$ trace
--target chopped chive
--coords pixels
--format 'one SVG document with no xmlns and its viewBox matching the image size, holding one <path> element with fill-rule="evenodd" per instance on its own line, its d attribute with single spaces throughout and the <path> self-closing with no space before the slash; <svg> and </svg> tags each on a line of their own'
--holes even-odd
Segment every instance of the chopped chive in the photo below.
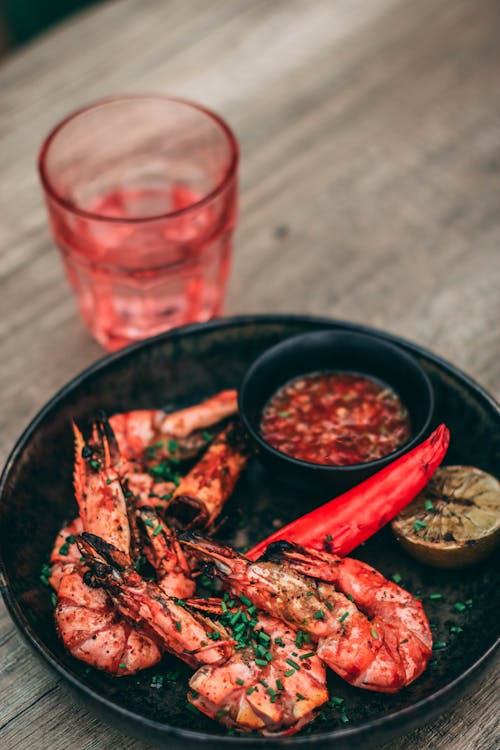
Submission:
<svg viewBox="0 0 500 750">
<path fill-rule="evenodd" d="M 422 530 L 426 528 L 427 526 L 426 522 L 420 520 L 416 520 L 413 527 L 415 532 L 417 532 Z"/>
<path fill-rule="evenodd" d="M 58 551 L 58 553 L 64 556 L 67 556 L 69 553 L 69 544 L 66 540 L 61 546 Z"/>
<path fill-rule="evenodd" d="M 176 621 L 175 624 L 176 629 L 180 632 L 182 630 L 182 626 L 180 621 Z"/>
<path fill-rule="evenodd" d="M 264 658 L 265 658 L 267 662 L 273 661 L 274 659 L 274 657 L 272 653 L 271 652 L 267 652 Z"/>
<path fill-rule="evenodd" d="M 285 411 L 282 411 L 278 412 L 278 414 L 279 416 L 285 418 L 289 416 L 289 412 Z"/>
<path fill-rule="evenodd" d="M 374 638 L 378 640 L 379 638 L 379 636 L 377 632 L 374 628 L 371 628 L 371 634 L 373 637 Z"/>
<path fill-rule="evenodd" d="M 333 541 L 333 536 L 331 534 L 327 534 L 326 536 L 326 540 L 329 541 Z"/>
<path fill-rule="evenodd" d="M 466 601 L 465 599 L 465 603 L 468 607 L 472 607 L 473 605 L 473 600 L 471 599 L 467 599 Z"/>
<path fill-rule="evenodd" d="M 143 519 L 144 524 L 149 527 L 154 528 L 156 527 L 156 523 L 149 519 Z"/>
<path fill-rule="evenodd" d="M 437 592 L 429 595 L 429 599 L 432 600 L 437 600 L 442 599 L 442 594 Z"/>
<path fill-rule="evenodd" d="M 430 661 L 429 664 L 430 667 L 434 667 L 438 665 L 438 661 L 436 660 L 432 660 L 434 661 Z"/>
<path fill-rule="evenodd" d="M 211 441 L 212 437 L 212 434 L 207 430 L 205 430 L 202 432 L 202 436 L 205 441 Z"/>
<path fill-rule="evenodd" d="M 110 485 L 112 482 L 113 481 L 109 478 L 106 478 L 106 485 Z"/>
<path fill-rule="evenodd" d="M 263 679 L 260 679 L 259 681 L 264 687 L 268 688 L 269 686 L 267 682 Z"/>
<path fill-rule="evenodd" d="M 445 648 L 446 648 L 447 645 L 446 642 L 442 641 L 436 641 L 433 646 L 433 650 L 441 650 Z"/>
<path fill-rule="evenodd" d="M 252 602 L 246 596 L 242 595 L 239 597 L 242 603 L 248 607 L 252 605 Z"/>
<path fill-rule="evenodd" d="M 296 670 L 300 670 L 300 665 L 294 661 L 290 658 L 286 658 L 286 660 L 285 661 L 292 667 Z"/>
<path fill-rule="evenodd" d="M 401 639 L 400 644 L 402 644 L 406 643 L 410 640 L 407 638 L 406 638 L 402 640 Z"/>
<path fill-rule="evenodd" d="M 269 635 L 263 631 L 259 631 L 258 634 L 258 638 L 262 641 L 266 643 L 269 643 L 271 639 Z"/>
<path fill-rule="evenodd" d="M 339 618 L 339 622 L 341 623 L 345 621 L 345 619 L 349 616 L 349 612 L 345 611 L 347 612 L 342 613 L 344 614 Z"/>
<path fill-rule="evenodd" d="M 170 681 L 176 681 L 180 678 L 180 673 L 178 671 L 171 669 L 172 670 L 168 670 L 165 674 L 165 678 Z"/>
<path fill-rule="evenodd" d="M 226 714 L 228 710 L 227 708 L 222 708 L 224 709 L 219 709 L 216 713 L 216 717 L 219 718 L 223 718 Z"/>
<path fill-rule="evenodd" d="M 167 445 L 169 454 L 170 453 L 174 453 L 177 451 L 178 447 L 178 442 L 172 439 L 169 439 Z M 163 442 L 162 444 L 157 444 L 157 447 L 162 447 Z"/>
<path fill-rule="evenodd" d="M 299 659 L 302 660 L 310 658 L 314 656 L 315 654 L 315 652 L 309 652 L 305 654 L 299 656 Z"/>
<path fill-rule="evenodd" d="M 348 724 L 350 721 L 346 714 L 344 713 L 343 712 L 340 716 L 340 719 L 343 724 Z"/>
<path fill-rule="evenodd" d="M 41 566 L 40 577 L 41 582 L 46 586 L 50 586 L 49 579 L 50 578 L 52 573 L 50 564 L 45 563 Z"/>
<path fill-rule="evenodd" d="M 92 459 L 90 462 L 91 467 L 95 470 L 97 470 L 100 468 L 100 464 L 98 460 Z"/>
<path fill-rule="evenodd" d="M 330 703 L 336 706 L 338 706 L 342 705 L 345 701 L 345 699 L 341 697 L 336 696 L 332 696 L 330 699 Z"/>
<path fill-rule="evenodd" d="M 120 670 L 121 668 L 122 670 L 127 668 L 127 665 L 124 663 L 120 663 L 119 666 Z"/>
<path fill-rule="evenodd" d="M 229 625 L 233 626 L 237 623 L 241 616 L 241 612 L 242 611 L 238 610 L 236 612 L 232 614 L 229 620 Z"/>
<path fill-rule="evenodd" d="M 54 607 L 56 606 L 57 602 L 57 596 L 55 592 L 51 592 L 51 602 Z"/>
<path fill-rule="evenodd" d="M 324 618 L 325 615 L 323 610 L 318 610 L 313 613 L 313 618 L 319 620 L 325 619 Z"/>
<path fill-rule="evenodd" d="M 424 506 L 427 511 L 433 511 L 434 509 L 434 505 L 432 501 L 430 500 L 425 500 Z"/>
<path fill-rule="evenodd" d="M 397 584 L 401 583 L 401 582 L 403 579 L 400 573 L 399 572 L 395 572 L 391 577 L 393 581 Z"/>
<path fill-rule="evenodd" d="M 244 680 L 240 678 L 237 678 L 236 681 L 237 684 L 241 686 L 245 685 L 244 684 Z"/>
<path fill-rule="evenodd" d="M 267 661 L 263 659 L 259 658 L 255 658 L 255 663 L 259 666 L 267 666 Z"/>
<path fill-rule="evenodd" d="M 449 630 L 453 633 L 459 633 L 463 632 L 463 628 L 459 626 L 452 625 Z"/>
<path fill-rule="evenodd" d="M 287 677 L 285 678 L 292 676 L 295 672 L 297 670 L 293 669 L 290 669 L 284 672 L 284 677 Z"/>
<path fill-rule="evenodd" d="M 297 699 L 300 700 L 305 700 L 305 696 L 300 693 L 297 692 L 296 695 Z"/>
<path fill-rule="evenodd" d="M 228 610 L 228 608 L 226 603 L 223 599 L 221 602 L 221 609 L 223 612 L 227 612 Z"/>
<path fill-rule="evenodd" d="M 250 695 L 258 689 L 256 686 L 251 686 L 247 688 L 246 692 L 249 696 Z"/>
<path fill-rule="evenodd" d="M 153 536 L 155 537 L 163 530 L 163 526 L 160 522 L 156 527 L 153 532 Z"/>
<path fill-rule="evenodd" d="M 280 679 L 277 679 L 276 682 L 276 686 L 278 690 L 283 691 L 284 689 L 283 683 L 282 683 Z"/>
<path fill-rule="evenodd" d="M 275 644 L 282 647 L 285 645 L 281 637 L 276 637 L 274 643 L 275 641 Z"/>
<path fill-rule="evenodd" d="M 348 593 L 347 595 L 346 593 L 346 597 L 352 602 L 354 602 L 354 599 L 352 595 Z"/>
<path fill-rule="evenodd" d="M 454 608 L 459 612 L 464 612 L 462 611 L 466 610 L 466 605 L 459 601 L 454 604 Z"/>
</svg>

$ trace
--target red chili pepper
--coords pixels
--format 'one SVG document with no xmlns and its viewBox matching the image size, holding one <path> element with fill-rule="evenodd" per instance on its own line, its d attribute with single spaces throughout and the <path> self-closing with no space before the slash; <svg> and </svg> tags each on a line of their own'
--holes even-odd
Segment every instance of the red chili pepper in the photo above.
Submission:
<svg viewBox="0 0 500 750">
<path fill-rule="evenodd" d="M 270 543 L 279 540 L 294 542 L 311 548 L 322 549 L 344 556 L 374 534 L 411 502 L 427 483 L 445 456 L 449 442 L 449 429 L 442 423 L 425 441 L 355 487 L 278 530 L 247 552 L 245 556 L 251 560 L 258 560 Z"/>
</svg>

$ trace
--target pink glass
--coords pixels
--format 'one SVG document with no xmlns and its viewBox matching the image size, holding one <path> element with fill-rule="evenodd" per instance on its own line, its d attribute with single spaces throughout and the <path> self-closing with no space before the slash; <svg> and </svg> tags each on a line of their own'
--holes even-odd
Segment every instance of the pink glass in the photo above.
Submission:
<svg viewBox="0 0 500 750">
<path fill-rule="evenodd" d="M 43 144 L 39 156 L 39 170 L 53 234 L 62 256 L 66 272 L 77 297 L 81 316 L 96 339 L 110 350 L 187 322 L 204 321 L 220 314 L 229 272 L 237 196 L 238 145 L 234 135 L 222 118 L 196 104 L 178 99 L 156 96 L 136 96 L 102 101 L 74 113 L 54 128 Z"/>
</svg>

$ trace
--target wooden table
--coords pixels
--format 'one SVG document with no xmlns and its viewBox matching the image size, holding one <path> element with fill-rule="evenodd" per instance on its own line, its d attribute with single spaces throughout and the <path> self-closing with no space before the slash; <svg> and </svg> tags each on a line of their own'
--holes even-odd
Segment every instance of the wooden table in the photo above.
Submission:
<svg viewBox="0 0 500 750">
<path fill-rule="evenodd" d="M 102 5 L 74 18 L 8 59 L 0 69 L 0 309 L 1 371 L 0 448 L 2 462 L 20 431 L 53 392 L 102 353 L 83 328 L 49 235 L 35 169 L 36 150 L 49 128 L 70 110 L 100 96 L 127 91 L 161 91 L 193 98 L 221 112 L 233 126 L 242 146 L 241 207 L 227 313 L 281 311 L 317 313 L 372 324 L 422 343 L 460 366 L 498 398 L 500 394 L 500 8 L 497 0 L 286 0 L 171 0 L 167 2 L 127 0 Z M 64 683 L 54 677 L 25 646 L 2 605 L 0 612 L 0 745 L 3 750 L 50 748 L 139 750 L 145 746 L 110 729 L 70 699 Z M 491 750 L 499 745 L 498 681 L 490 674 L 479 690 L 444 716 L 390 746 L 414 750 Z"/>
</svg>

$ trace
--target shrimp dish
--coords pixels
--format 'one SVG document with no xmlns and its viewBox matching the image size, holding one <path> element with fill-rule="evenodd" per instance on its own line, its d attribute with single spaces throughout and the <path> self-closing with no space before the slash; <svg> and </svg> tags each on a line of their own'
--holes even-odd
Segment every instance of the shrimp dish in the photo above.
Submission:
<svg viewBox="0 0 500 750">
<path fill-rule="evenodd" d="M 55 593 L 54 621 L 60 639 L 72 657 L 120 679 L 157 665 L 167 653 L 193 669 L 186 698 L 195 709 L 233 731 L 274 736 L 292 735 L 313 721 L 328 700 L 327 669 L 358 689 L 394 694 L 417 679 L 426 668 L 432 649 L 432 636 L 423 607 L 412 595 L 361 561 L 283 541 L 273 542 L 256 562 L 213 538 L 227 503 L 252 454 L 238 415 L 236 391 L 229 389 L 179 411 L 143 410 L 93 418 L 87 431 L 74 423 L 74 459 L 73 486 L 78 515 L 65 522 L 54 543 L 47 578 Z M 198 582 L 207 579 L 218 582 L 209 594 Z"/>
</svg>

